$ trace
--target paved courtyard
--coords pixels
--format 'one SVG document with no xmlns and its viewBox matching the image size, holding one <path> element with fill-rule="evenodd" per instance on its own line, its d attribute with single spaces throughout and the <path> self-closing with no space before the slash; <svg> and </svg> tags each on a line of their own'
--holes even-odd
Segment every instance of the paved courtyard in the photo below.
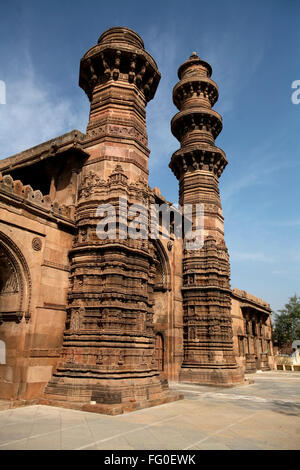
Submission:
<svg viewBox="0 0 300 470">
<path fill-rule="evenodd" d="M 237 449 L 300 449 L 300 373 L 276 372 L 272 371 L 250 375 L 256 382 L 251 385 L 227 389 L 195 386 L 184 384 L 172 384 L 171 388 L 182 391 L 185 396 L 183 400 L 118 416 L 108 416 L 85 412 L 38 405 L 0 411 L 0 450 L 27 449 L 144 450 L 158 449 L 171 450 L 222 449 L 226 450 Z"/>
</svg>

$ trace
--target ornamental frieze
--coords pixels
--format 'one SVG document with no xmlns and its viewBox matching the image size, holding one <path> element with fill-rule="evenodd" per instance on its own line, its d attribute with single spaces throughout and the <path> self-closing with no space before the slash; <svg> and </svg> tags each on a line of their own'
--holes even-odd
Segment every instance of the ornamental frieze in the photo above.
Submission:
<svg viewBox="0 0 300 470">
<path fill-rule="evenodd" d="M 91 138 L 105 136 L 110 135 L 114 135 L 120 137 L 133 138 L 137 140 L 147 147 L 148 141 L 147 137 L 137 130 L 135 127 L 110 125 L 104 126 L 98 126 L 94 128 L 87 130 L 87 136 Z"/>
</svg>

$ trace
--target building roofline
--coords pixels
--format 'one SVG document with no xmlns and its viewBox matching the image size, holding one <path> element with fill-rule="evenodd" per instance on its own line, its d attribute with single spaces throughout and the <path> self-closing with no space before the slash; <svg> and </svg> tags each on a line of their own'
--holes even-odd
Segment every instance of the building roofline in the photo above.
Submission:
<svg viewBox="0 0 300 470">
<path fill-rule="evenodd" d="M 4 174 L 23 167 L 31 165 L 43 160 L 72 149 L 88 156 L 88 153 L 84 150 L 83 145 L 85 138 L 85 134 L 76 129 L 64 134 L 50 140 L 11 156 L 0 160 L 0 171 Z"/>
<path fill-rule="evenodd" d="M 269 304 L 260 298 L 253 295 L 243 290 L 238 289 L 233 287 L 232 291 L 232 295 L 239 300 L 243 300 L 242 304 L 243 303 L 242 307 L 251 307 L 262 312 L 269 314 L 271 313 L 271 309 L 270 304 Z"/>
</svg>

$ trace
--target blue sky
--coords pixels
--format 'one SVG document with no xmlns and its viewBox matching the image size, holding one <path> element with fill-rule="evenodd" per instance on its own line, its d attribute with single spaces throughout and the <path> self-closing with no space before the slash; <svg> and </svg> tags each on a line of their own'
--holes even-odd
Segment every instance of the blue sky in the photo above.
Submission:
<svg viewBox="0 0 300 470">
<path fill-rule="evenodd" d="M 176 110 L 172 102 L 172 89 L 177 81 L 177 68 L 194 51 L 213 66 L 213 78 L 219 86 L 220 98 L 214 108 L 223 115 L 223 131 L 215 143 L 226 152 L 229 163 L 220 180 L 220 186 L 225 222 L 225 235 L 231 258 L 231 284 L 266 299 L 274 310 L 281 309 L 293 293 L 300 295 L 300 234 L 299 187 L 300 165 L 300 105 L 291 104 L 292 82 L 300 79 L 300 4 L 299 0 L 221 1 L 208 2 L 199 0 L 173 1 L 103 1 L 85 0 L 19 1 L 11 0 L 1 5 L 0 31 L 0 80 L 5 81 L 7 89 L 7 105 L 0 105 L 0 157 L 6 157 L 75 128 L 85 131 L 88 119 L 89 103 L 84 93 L 78 86 L 79 61 L 82 55 L 97 42 L 99 35 L 106 29 L 113 26 L 125 26 L 135 29 L 142 37 L 146 47 L 158 64 L 162 77 L 156 96 L 147 108 L 147 114 L 150 154 L 150 185 L 160 187 L 167 200 L 177 202 L 179 185 L 168 166 L 171 155 L 180 145 L 170 133 L 170 121 Z"/>
</svg>

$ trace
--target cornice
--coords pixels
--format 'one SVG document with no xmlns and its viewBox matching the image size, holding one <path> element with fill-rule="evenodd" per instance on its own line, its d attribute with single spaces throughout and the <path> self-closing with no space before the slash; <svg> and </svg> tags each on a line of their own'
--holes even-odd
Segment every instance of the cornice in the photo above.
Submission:
<svg viewBox="0 0 300 470">
<path fill-rule="evenodd" d="M 156 64 L 154 60 L 149 53 L 145 51 L 141 38 L 125 28 L 112 28 L 100 36 L 98 44 L 88 50 L 81 60 L 80 65 L 79 85 L 86 93 L 91 101 L 94 88 L 97 84 L 116 81 L 120 79 L 126 80 L 134 85 L 143 92 L 146 101 L 150 101 L 154 96 L 161 77 Z"/>
</svg>

